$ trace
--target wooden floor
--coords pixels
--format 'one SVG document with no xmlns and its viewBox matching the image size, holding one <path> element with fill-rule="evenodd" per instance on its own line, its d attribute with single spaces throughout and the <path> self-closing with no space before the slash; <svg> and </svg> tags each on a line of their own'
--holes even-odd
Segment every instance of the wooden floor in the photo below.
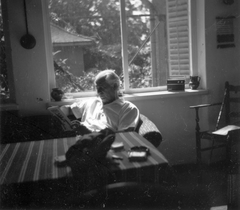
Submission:
<svg viewBox="0 0 240 210">
<path fill-rule="evenodd" d="M 140 210 L 147 209 L 154 209 L 188 210 L 204 210 L 206 209 L 211 210 L 230 209 L 226 207 L 227 201 L 227 179 L 224 164 L 219 163 L 211 166 L 204 166 L 202 174 L 202 180 L 201 184 L 198 183 L 198 179 L 197 177 L 198 173 L 196 165 L 187 165 L 174 167 L 177 176 L 178 184 L 176 191 L 172 189 L 156 188 L 146 188 L 140 189 L 140 193 L 137 189 L 129 189 L 121 193 L 122 199 L 118 197 L 119 193 L 114 196 L 110 195 L 107 195 L 105 201 L 99 206 L 91 207 L 90 204 L 89 209 L 136 209 Z M 234 210 L 238 208 L 230 208 Z"/>
<path fill-rule="evenodd" d="M 153 199 L 145 202 L 142 200 L 135 202 L 135 204 L 125 205 L 122 202 L 122 208 L 119 206 L 117 207 L 115 203 L 115 209 L 176 209 L 181 210 L 186 209 L 193 210 L 191 209 L 212 210 L 221 210 L 219 209 L 237 210 L 237 208 L 231 208 L 227 207 L 227 178 L 225 170 L 225 167 L 223 163 L 218 163 L 210 166 L 204 166 L 202 173 L 202 182 L 199 184 L 197 177 L 198 173 L 196 165 L 187 165 L 174 167 L 177 177 L 178 182 L 177 193 L 166 190 L 166 194 L 164 195 L 160 193 L 157 197 L 152 196 Z M 113 208 L 114 204 L 110 206 L 109 205 L 109 209 Z M 106 207 L 108 207 L 106 203 Z"/>
<path fill-rule="evenodd" d="M 202 202 L 203 206 L 202 208 L 195 208 L 198 209 L 211 209 L 209 208 L 214 207 L 225 206 L 227 203 L 227 178 L 224 166 L 220 163 L 211 166 L 207 166 L 203 167 L 202 176 L 202 182 L 198 184 L 198 180 L 197 177 L 198 173 L 195 166 L 188 166 L 176 169 L 178 172 L 179 188 L 183 189 L 186 191 L 192 192 L 194 194 L 195 189 L 196 190 L 200 190 L 202 193 L 202 197 L 204 194 L 204 198 L 202 198 Z M 200 196 L 199 199 L 201 199 Z"/>
<path fill-rule="evenodd" d="M 29 206 L 25 206 L 24 209 L 121 209 L 128 210 L 132 209 L 141 210 L 148 209 L 186 210 L 194 210 L 192 209 L 201 210 L 237 210 L 237 208 L 227 208 L 227 177 L 223 165 L 219 163 L 214 165 L 204 167 L 202 175 L 203 178 L 201 184 L 198 183 L 197 174 L 197 170 L 195 165 L 187 165 L 174 167 L 174 168 L 178 182 L 177 188 L 170 188 L 146 187 L 140 188 L 130 187 L 120 191 L 107 193 L 101 196 L 101 198 L 97 201 L 92 199 L 88 202 L 83 202 L 73 194 L 67 205 L 59 205 L 55 203 L 50 205 L 40 204 L 33 204 Z M 22 210 L 22 207 L 18 208 Z"/>
</svg>

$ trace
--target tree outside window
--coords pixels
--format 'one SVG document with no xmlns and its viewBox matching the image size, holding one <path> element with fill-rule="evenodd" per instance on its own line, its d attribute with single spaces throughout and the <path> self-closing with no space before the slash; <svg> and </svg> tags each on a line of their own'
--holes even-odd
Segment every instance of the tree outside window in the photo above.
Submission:
<svg viewBox="0 0 240 210">
<path fill-rule="evenodd" d="M 4 36 L 3 21 L 2 14 L 2 10 L 1 1 L 0 4 L 0 89 L 0 99 L 1 103 L 4 102 L 8 101 L 10 98 L 10 94 L 8 82 L 7 67 L 6 54 L 5 41 Z"/>
</svg>

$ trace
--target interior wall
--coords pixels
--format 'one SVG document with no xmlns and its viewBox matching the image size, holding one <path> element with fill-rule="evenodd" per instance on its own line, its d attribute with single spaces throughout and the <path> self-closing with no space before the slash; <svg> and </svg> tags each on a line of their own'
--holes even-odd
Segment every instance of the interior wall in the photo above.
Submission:
<svg viewBox="0 0 240 210">
<path fill-rule="evenodd" d="M 236 1 L 231 5 L 227 5 L 222 2 L 224 1 L 216 0 L 209 1 L 205 1 L 205 24 L 206 28 L 205 32 L 206 36 L 206 54 L 207 64 L 206 68 L 207 76 L 207 86 L 211 91 L 211 96 L 210 100 L 215 100 L 219 99 L 219 95 L 221 95 L 223 91 L 224 86 L 223 85 L 226 80 L 234 84 L 239 83 L 240 73 L 240 65 L 239 61 L 240 55 L 240 16 L 240 2 Z M 234 25 L 234 30 L 235 46 L 237 47 L 229 48 L 217 49 L 216 22 L 216 17 L 225 17 L 228 16 L 235 16 Z"/>
<path fill-rule="evenodd" d="M 161 132 L 163 137 L 163 141 L 158 149 L 163 153 L 170 163 L 174 165 L 179 164 L 194 163 L 196 158 L 195 147 L 195 111 L 190 109 L 188 106 L 206 102 L 206 96 L 192 96 L 190 97 L 162 98 L 144 101 L 138 101 L 134 102 L 139 108 L 141 113 L 145 115 L 154 122 Z M 201 120 L 206 121 L 203 118 L 202 116 Z"/>
<path fill-rule="evenodd" d="M 239 62 L 240 54 L 240 22 L 239 18 L 240 12 L 240 2 L 235 0 L 233 5 L 226 5 L 221 1 L 217 0 L 211 1 L 206 1 L 205 13 L 206 21 L 205 20 L 206 28 L 206 58 L 207 62 L 206 69 L 207 76 L 206 77 L 207 86 L 211 92 L 209 96 L 209 102 L 220 102 L 223 97 L 224 85 L 225 81 L 228 81 L 233 84 L 239 84 L 240 79 L 240 60 Z M 235 16 L 234 25 L 234 29 L 235 47 L 222 49 L 217 48 L 216 31 L 216 17 L 220 17 Z M 209 120 L 210 124 L 215 124 L 214 118 L 213 116 L 217 114 L 210 109 L 209 116 Z"/>
<path fill-rule="evenodd" d="M 29 115 L 37 113 L 40 114 L 45 113 L 46 106 L 44 102 L 46 102 L 50 100 L 49 72 L 50 66 L 53 66 L 53 62 L 49 65 L 47 58 L 53 56 L 46 53 L 46 42 L 50 40 L 44 39 L 45 35 L 44 21 L 45 19 L 42 8 L 45 2 L 43 1 L 34 0 L 27 3 L 27 20 L 29 33 L 35 37 L 36 41 L 35 47 L 31 49 L 26 49 L 21 46 L 20 41 L 21 37 L 26 34 L 26 28 L 24 14 L 24 8 L 23 1 L 18 1 L 10 0 L 6 2 L 8 18 L 7 23 L 7 28 L 10 35 L 9 40 L 10 46 L 6 49 L 12 58 L 12 63 L 11 67 L 13 72 L 14 85 L 15 85 L 16 102 L 19 106 L 20 114 L 25 115 Z M 51 43 L 47 43 L 51 49 Z"/>
<path fill-rule="evenodd" d="M 205 19 L 206 55 L 206 83 L 208 88 L 210 92 L 208 99 L 209 103 L 221 102 L 223 98 L 224 84 L 227 80 L 231 84 L 240 84 L 240 60 L 239 62 L 240 54 L 240 2 L 236 1 L 231 5 L 224 4 L 222 0 L 212 0 L 210 1 L 205 1 Z M 226 17 L 228 16 L 235 16 L 234 25 L 234 31 L 235 47 L 229 48 L 222 48 L 224 49 L 217 48 L 216 20 L 216 17 Z M 208 117 L 209 127 L 213 129 L 216 123 L 217 117 L 220 107 L 216 108 L 209 108 L 207 113 L 206 113 Z M 224 148 L 214 151 L 215 155 L 213 161 L 219 160 L 225 152 Z M 224 117 L 221 119 L 224 120 Z"/>
<path fill-rule="evenodd" d="M 157 126 L 161 130 L 164 140 L 159 149 L 166 157 L 171 164 L 176 164 L 191 163 L 195 162 L 195 115 L 194 110 L 190 110 L 188 106 L 192 105 L 220 100 L 222 97 L 223 85 L 226 79 L 234 83 L 239 83 L 239 57 L 240 27 L 239 20 L 239 1 L 235 1 L 234 6 L 226 6 L 219 0 L 213 0 L 209 1 L 205 1 L 206 29 L 206 59 L 207 81 L 207 86 L 209 90 L 209 95 L 203 96 L 180 97 L 172 98 L 160 98 L 149 100 L 139 100 L 134 102 L 139 108 L 141 112 L 151 119 Z M 17 101 L 21 114 L 28 115 L 47 113 L 46 108 L 46 104 L 50 99 L 49 73 L 48 71 L 51 65 L 48 61 L 46 51 L 46 40 L 43 39 L 46 32 L 44 28 L 44 15 L 42 11 L 42 7 L 45 0 L 33 0 L 28 4 L 29 30 L 35 37 L 37 41 L 37 45 L 31 50 L 23 49 L 19 43 L 21 36 L 25 34 L 25 25 L 22 1 L 8 0 L 8 5 L 10 36 L 12 60 Z M 216 39 L 215 16 L 227 14 L 231 14 L 236 16 L 236 47 L 229 49 L 216 49 Z M 207 113 L 203 112 L 200 115 L 203 127 L 208 127 Z M 213 117 L 211 115 L 210 122 Z"/>
</svg>

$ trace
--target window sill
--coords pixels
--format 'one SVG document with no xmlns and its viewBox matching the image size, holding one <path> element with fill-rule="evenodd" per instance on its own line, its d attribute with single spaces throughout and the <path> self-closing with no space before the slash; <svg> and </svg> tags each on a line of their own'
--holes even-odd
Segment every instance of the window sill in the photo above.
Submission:
<svg viewBox="0 0 240 210">
<path fill-rule="evenodd" d="M 185 89 L 185 91 L 158 91 L 152 92 L 138 93 L 124 94 L 124 99 L 131 101 L 145 100 L 149 100 L 163 98 L 167 98 L 186 97 L 191 96 L 204 95 L 208 94 L 209 91 L 208 90 L 198 89 L 200 90 L 195 90 Z M 52 106 L 66 105 L 71 104 L 76 101 L 80 99 L 92 98 L 92 96 L 90 97 L 81 97 L 73 99 L 63 99 L 62 101 L 56 102 L 52 101 L 47 103 L 47 107 Z"/>
<path fill-rule="evenodd" d="M 197 90 L 185 89 L 185 91 L 162 91 L 150 92 L 140 93 L 124 94 L 124 98 L 130 101 L 155 99 L 164 98 L 172 98 L 189 96 L 200 95 L 204 95 L 208 94 L 208 90 L 205 90 L 201 89 Z"/>
<path fill-rule="evenodd" d="M 10 104 L 0 104 L 0 111 L 9 111 L 12 110 L 10 111 L 15 110 L 19 110 L 19 106 L 18 105 L 13 103 L 8 103 Z"/>
</svg>

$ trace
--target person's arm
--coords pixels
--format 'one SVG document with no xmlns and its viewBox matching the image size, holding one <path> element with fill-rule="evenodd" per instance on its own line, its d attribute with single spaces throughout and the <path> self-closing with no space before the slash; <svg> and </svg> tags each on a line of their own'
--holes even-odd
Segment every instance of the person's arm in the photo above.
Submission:
<svg viewBox="0 0 240 210">
<path fill-rule="evenodd" d="M 133 131 L 135 130 L 137 126 L 139 121 L 140 115 L 138 108 L 134 105 L 130 103 L 124 105 L 120 113 L 119 120 L 118 131 Z"/>
</svg>

